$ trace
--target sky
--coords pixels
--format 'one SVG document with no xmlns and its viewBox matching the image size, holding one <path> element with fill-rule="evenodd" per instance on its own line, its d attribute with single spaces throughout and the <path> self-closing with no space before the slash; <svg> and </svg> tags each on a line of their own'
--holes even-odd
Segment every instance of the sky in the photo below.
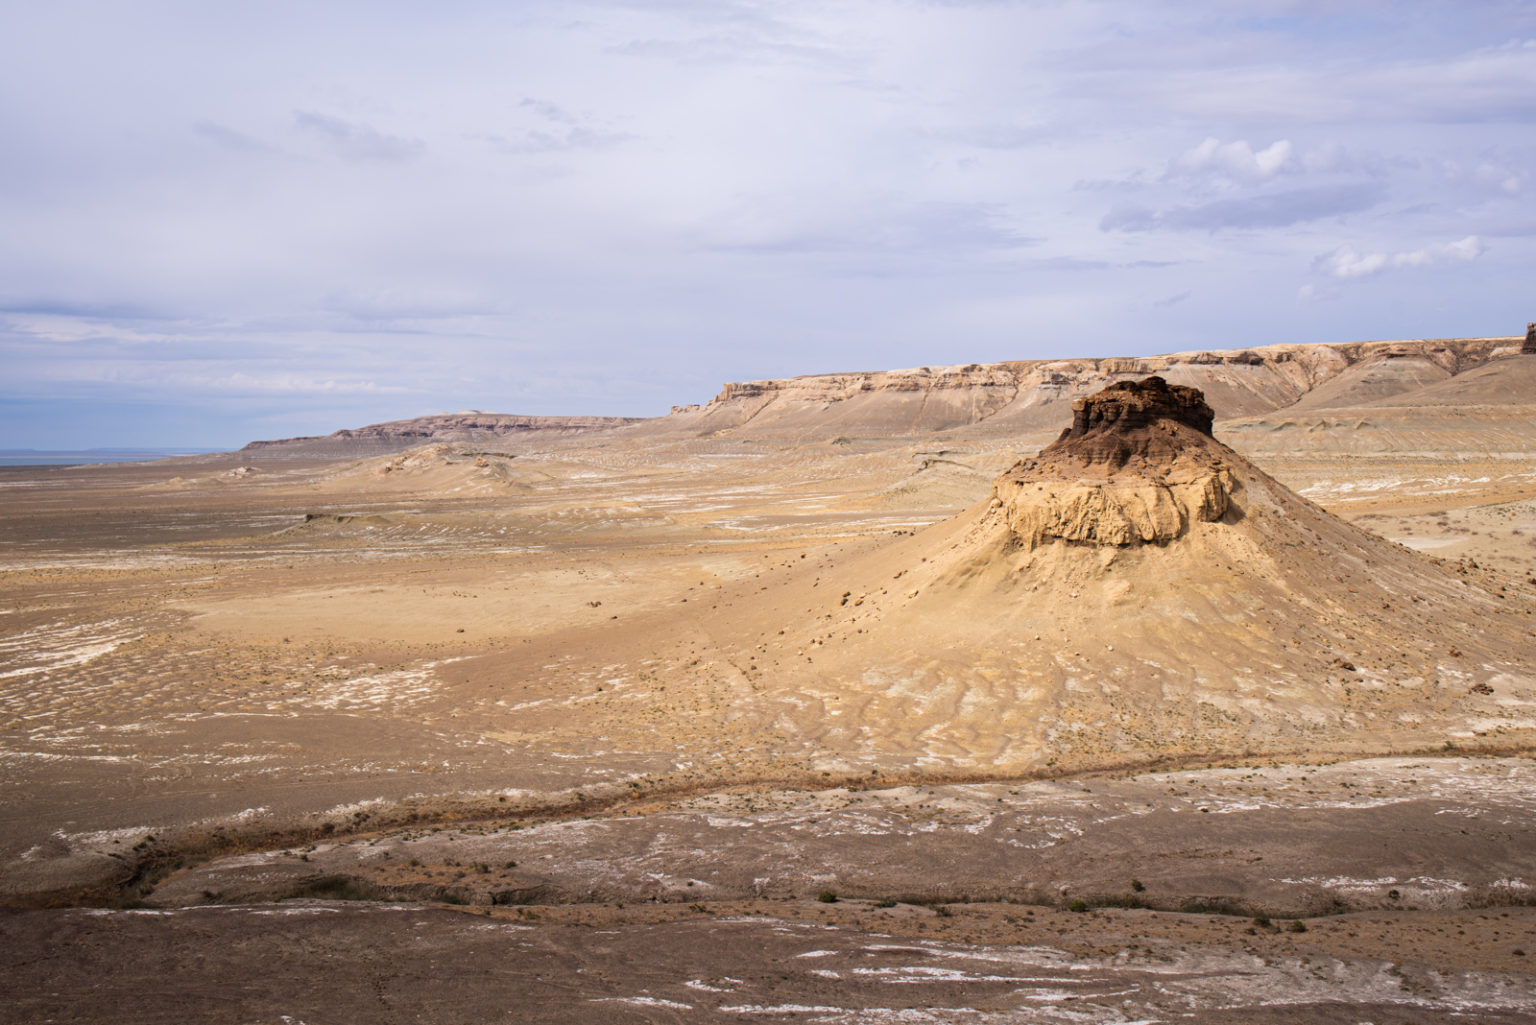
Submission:
<svg viewBox="0 0 1536 1025">
<path fill-rule="evenodd" d="M 501 0 L 225 3 L 0 0 L 0 447 L 227 446 L 445 411 L 648 416 L 712 397 L 724 381 L 1004 360 L 1126 355 L 1297 342 L 1520 334 L 1536 310 L 1536 1 L 1221 0 Z"/>
</svg>

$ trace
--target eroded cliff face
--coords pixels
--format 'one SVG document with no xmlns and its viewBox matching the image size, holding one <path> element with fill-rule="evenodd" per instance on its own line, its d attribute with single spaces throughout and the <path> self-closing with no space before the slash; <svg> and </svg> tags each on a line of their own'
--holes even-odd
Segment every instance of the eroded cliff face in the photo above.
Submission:
<svg viewBox="0 0 1536 1025">
<path fill-rule="evenodd" d="M 737 433 L 805 438 L 838 433 L 884 436 L 953 431 L 1002 436 L 1048 430 L 1063 417 L 1062 405 L 1119 381 L 1159 375 L 1172 384 L 1199 388 L 1217 418 L 1256 416 L 1289 406 L 1320 386 L 1346 373 L 1389 361 L 1415 360 L 1445 375 L 1459 374 L 1498 356 L 1520 352 L 1520 337 L 1291 345 L 1140 357 L 1014 362 L 823 375 L 729 383 L 706 405 L 681 407 L 644 429 L 698 435 Z"/>
<path fill-rule="evenodd" d="M 1224 448 L 1211 437 L 1212 411 L 1199 391 L 1152 377 L 1136 382 L 1121 382 L 1073 404 L 1073 425 L 1035 458 L 1022 460 L 996 480 L 988 514 L 1003 519 L 1016 544 L 1031 549 L 1053 540 L 1096 546 L 1167 544 L 1184 535 L 1194 523 L 1220 521 L 1233 511 L 1242 485 L 1229 467 Z"/>
<path fill-rule="evenodd" d="M 1182 459 L 1162 472 L 1091 483 L 1011 479 L 996 484 L 993 499 L 1016 540 L 1028 549 L 1054 539 L 1083 544 L 1118 547 L 1136 544 L 1166 544 L 1184 535 L 1193 522 L 1217 522 L 1231 510 L 1238 483 L 1226 468 Z"/>
</svg>

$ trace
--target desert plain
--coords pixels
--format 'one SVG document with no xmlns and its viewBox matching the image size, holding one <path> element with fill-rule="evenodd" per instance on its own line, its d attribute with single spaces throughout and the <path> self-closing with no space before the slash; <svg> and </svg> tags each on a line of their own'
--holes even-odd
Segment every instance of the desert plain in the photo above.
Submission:
<svg viewBox="0 0 1536 1025">
<path fill-rule="evenodd" d="M 649 420 L 450 414 L 155 463 L 0 470 L 0 925 L 7 957 L 0 1021 L 197 1022 L 1536 1022 L 1536 343 L 1513 337 L 1218 349 L 1170 356 L 923 368 L 730 384 L 713 400 Z"/>
</svg>

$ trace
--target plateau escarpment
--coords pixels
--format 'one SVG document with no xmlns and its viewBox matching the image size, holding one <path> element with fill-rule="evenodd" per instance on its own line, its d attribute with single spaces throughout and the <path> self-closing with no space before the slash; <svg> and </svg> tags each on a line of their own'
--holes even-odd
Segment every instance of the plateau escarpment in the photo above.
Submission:
<svg viewBox="0 0 1536 1025">
<path fill-rule="evenodd" d="M 426 444 L 563 445 L 601 431 L 635 443 L 702 438 L 803 442 L 848 438 L 886 439 L 946 435 L 984 440 L 1036 439 L 1059 423 L 1066 405 L 1116 382 L 1158 375 L 1174 385 L 1199 388 L 1219 420 L 1265 417 L 1289 410 L 1313 413 L 1383 401 L 1453 379 L 1507 357 L 1536 351 L 1536 341 L 1515 336 L 1326 344 L 1295 344 L 1150 356 L 1018 361 L 818 375 L 727 383 L 709 403 L 677 406 L 662 417 L 524 416 L 468 411 L 380 423 L 319 436 L 252 442 L 243 449 L 269 459 L 342 458 L 387 454 Z"/>
<path fill-rule="evenodd" d="M 808 438 L 842 433 L 881 437 L 949 432 L 986 437 L 1017 436 L 1047 430 L 1060 419 L 1063 405 L 1118 381 L 1159 375 L 1173 384 L 1200 388 L 1218 418 L 1253 417 L 1289 407 L 1338 378 L 1346 380 L 1331 398 L 1384 397 L 1463 372 L 1520 349 L 1519 337 L 1501 337 L 1274 346 L 1141 357 L 1020 361 L 811 376 L 729 383 L 707 404 L 681 407 L 640 430 L 672 434 Z"/>
</svg>

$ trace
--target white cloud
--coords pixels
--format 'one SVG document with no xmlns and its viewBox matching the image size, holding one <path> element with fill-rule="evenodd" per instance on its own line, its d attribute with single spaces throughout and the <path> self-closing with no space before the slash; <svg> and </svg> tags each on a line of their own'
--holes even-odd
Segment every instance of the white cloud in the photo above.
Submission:
<svg viewBox="0 0 1536 1025">
<path fill-rule="evenodd" d="M 420 140 L 385 134 L 366 124 L 350 122 L 344 119 L 311 111 L 299 110 L 294 112 L 295 127 L 327 140 L 344 159 L 351 161 L 371 161 L 394 162 L 412 159 L 422 151 L 423 145 Z"/>
<path fill-rule="evenodd" d="M 1215 137 L 1207 137 L 1201 144 L 1186 151 L 1172 161 L 1168 170 L 1168 177 L 1207 175 L 1219 175 L 1240 183 L 1254 183 L 1266 181 L 1282 173 L 1294 172 L 1300 168 L 1292 143 L 1286 139 L 1279 140 L 1256 152 L 1245 139 L 1223 144 Z"/>
<path fill-rule="evenodd" d="M 1521 193 L 1526 175 L 1523 171 L 1502 160 L 1484 160 L 1472 165 L 1468 165 L 1456 160 L 1446 160 L 1442 165 L 1444 176 L 1451 184 L 1469 183 L 1480 190 L 1507 196 L 1514 196 Z"/>
<path fill-rule="evenodd" d="M 1428 267 L 1438 265 L 1470 262 L 1480 257 L 1487 249 L 1477 236 L 1468 236 L 1458 241 L 1425 247 L 1417 250 L 1393 253 L 1378 252 L 1362 253 L 1347 244 L 1317 258 L 1313 269 L 1342 281 L 1373 276 L 1388 270 Z"/>
</svg>

